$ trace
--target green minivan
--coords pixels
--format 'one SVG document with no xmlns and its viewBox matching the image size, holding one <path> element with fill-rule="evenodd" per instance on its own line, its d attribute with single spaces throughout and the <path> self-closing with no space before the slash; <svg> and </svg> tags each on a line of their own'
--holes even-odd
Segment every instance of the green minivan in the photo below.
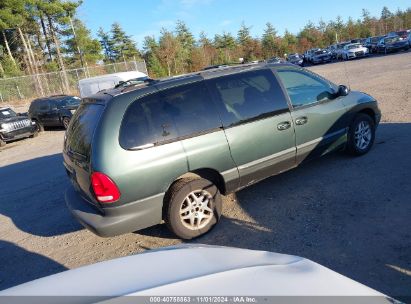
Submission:
<svg viewBox="0 0 411 304">
<path fill-rule="evenodd" d="M 65 135 L 63 156 L 65 168 L 73 186 L 66 191 L 65 198 L 68 207 L 79 222 L 99 236 L 109 237 L 135 231 L 164 222 L 181 239 L 191 239 L 207 233 L 219 220 L 222 207 L 222 195 L 237 191 L 270 176 L 289 170 L 308 160 L 341 148 L 353 155 L 363 155 L 371 149 L 381 114 L 375 99 L 364 93 L 350 91 L 345 85 L 338 86 L 314 73 L 291 64 L 267 64 L 263 63 L 218 68 L 161 80 L 151 80 L 122 86 L 84 99 L 72 119 Z"/>
</svg>

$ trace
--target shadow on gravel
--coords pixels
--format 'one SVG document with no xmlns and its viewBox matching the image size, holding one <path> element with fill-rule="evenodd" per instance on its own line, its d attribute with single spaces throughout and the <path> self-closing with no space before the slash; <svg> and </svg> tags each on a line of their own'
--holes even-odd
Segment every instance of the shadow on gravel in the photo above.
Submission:
<svg viewBox="0 0 411 304">
<path fill-rule="evenodd" d="M 10 218 L 16 227 L 22 231 L 33 235 L 49 237 L 63 234 L 83 229 L 72 217 L 65 204 L 64 197 L 64 192 L 69 183 L 62 163 L 63 159 L 61 153 L 48 156 L 42 157 L 10 165 L 0 168 L 0 179 L 1 183 L 0 200 L 0 214 Z"/>
<path fill-rule="evenodd" d="M 237 204 L 253 220 L 247 221 L 231 218 L 223 218 L 217 228 L 194 242 L 270 251 L 306 257 L 346 276 L 396 298 L 404 299 L 411 296 L 411 231 L 410 227 L 411 213 L 410 197 L 411 193 L 411 123 L 386 123 L 380 125 L 377 134 L 376 144 L 366 156 L 355 158 L 336 153 L 306 164 L 301 167 L 268 179 L 236 193 Z"/>
<path fill-rule="evenodd" d="M 67 268 L 56 262 L 44 256 L 28 251 L 9 242 L 4 241 L 0 241 L 0 280 L 1 290 L 27 282 L 38 278 L 67 270 Z M 26 270 L 30 268 L 30 272 Z"/>
</svg>

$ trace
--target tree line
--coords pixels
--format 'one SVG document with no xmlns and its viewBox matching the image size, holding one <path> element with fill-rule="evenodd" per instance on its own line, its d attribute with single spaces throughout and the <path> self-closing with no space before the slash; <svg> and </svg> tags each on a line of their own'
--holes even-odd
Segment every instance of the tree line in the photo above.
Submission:
<svg viewBox="0 0 411 304">
<path fill-rule="evenodd" d="M 101 62 L 110 63 L 133 60 L 145 60 L 151 77 L 161 77 L 175 75 L 200 70 L 206 66 L 238 62 L 239 57 L 247 61 L 266 59 L 275 56 L 304 51 L 313 47 L 325 47 L 338 41 L 343 41 L 355 38 L 383 35 L 391 31 L 411 28 L 411 8 L 392 12 L 384 6 L 379 17 L 371 16 L 367 10 L 363 9 L 361 18 L 354 20 L 350 17 L 345 23 L 341 17 L 329 22 L 320 21 L 316 24 L 309 21 L 296 35 L 287 30 L 281 36 L 273 24 L 268 22 L 261 37 L 252 36 L 251 32 L 252 26 L 242 23 L 236 34 L 223 32 L 210 37 L 202 31 L 197 39 L 183 21 L 177 21 L 174 30 L 162 28 L 158 37 L 146 36 L 140 49 L 117 21 L 107 30 L 100 28 L 95 39 L 85 24 L 78 18 L 76 12 L 82 1 L 73 0 L 1 0 L 0 8 L 0 77 L 9 77 L 36 74 L 60 70 L 64 73 L 66 69 L 93 66 Z M 42 86 L 39 80 L 38 86 L 40 91 Z"/>
</svg>

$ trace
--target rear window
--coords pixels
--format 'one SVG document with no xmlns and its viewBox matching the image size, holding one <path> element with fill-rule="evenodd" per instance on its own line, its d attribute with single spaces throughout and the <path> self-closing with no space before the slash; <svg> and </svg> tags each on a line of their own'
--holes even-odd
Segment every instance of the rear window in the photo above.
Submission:
<svg viewBox="0 0 411 304">
<path fill-rule="evenodd" d="M 203 82 L 193 83 L 194 84 L 185 85 L 170 89 L 138 99 L 128 108 L 123 120 L 120 132 L 120 144 L 123 148 L 128 149 L 137 148 L 149 144 L 159 144 L 169 142 L 212 130 L 221 127 L 221 122 L 218 114 Z"/>
<path fill-rule="evenodd" d="M 60 105 L 63 107 L 78 106 L 80 104 L 81 100 L 79 97 L 70 97 L 60 101 Z"/>
<path fill-rule="evenodd" d="M 91 144 L 93 135 L 102 113 L 104 109 L 103 105 L 92 103 L 83 103 L 78 109 L 73 117 L 68 130 L 67 131 L 66 144 L 66 148 L 72 152 L 85 156 L 89 156 L 90 148 Z"/>
</svg>

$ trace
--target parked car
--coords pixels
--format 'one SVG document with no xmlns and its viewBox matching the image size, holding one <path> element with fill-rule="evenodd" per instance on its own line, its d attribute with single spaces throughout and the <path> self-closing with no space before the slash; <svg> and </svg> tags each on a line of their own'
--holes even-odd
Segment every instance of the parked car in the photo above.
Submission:
<svg viewBox="0 0 411 304">
<path fill-rule="evenodd" d="M 375 36 L 367 38 L 366 42 L 365 42 L 364 46 L 368 48 L 370 54 L 371 53 L 376 53 L 377 51 L 377 47 L 378 43 L 381 39 L 385 37 L 386 36 Z"/>
<path fill-rule="evenodd" d="M 269 58 L 269 59 L 265 61 L 268 63 L 281 63 L 285 62 L 285 60 L 279 57 L 271 57 L 273 58 Z"/>
<path fill-rule="evenodd" d="M 365 47 L 358 43 L 352 43 L 344 46 L 343 50 L 342 55 L 343 60 L 347 60 L 357 58 L 364 57 L 369 55 L 369 51 L 368 48 Z"/>
<path fill-rule="evenodd" d="M 37 136 L 37 133 L 35 123 L 31 121 L 27 115 L 20 115 L 15 112 L 9 107 L 0 108 L 0 146 L 5 146 L 7 142 L 23 138 L 29 137 L 33 137 Z"/>
<path fill-rule="evenodd" d="M 336 59 L 343 59 L 343 57 L 344 47 L 349 44 L 351 43 L 349 42 L 341 42 L 343 43 L 338 43 L 336 46 L 336 51 L 335 53 Z"/>
<path fill-rule="evenodd" d="M 329 46 L 328 49 L 328 50 L 331 54 L 332 59 L 337 59 L 337 44 L 333 44 Z"/>
<path fill-rule="evenodd" d="M 381 39 L 378 44 L 377 47 L 379 53 L 383 53 L 385 54 L 402 50 L 407 51 L 410 47 L 408 41 L 400 38 L 399 36 L 389 36 L 391 37 L 386 37 Z"/>
<path fill-rule="evenodd" d="M 352 155 L 363 155 L 371 149 L 381 114 L 374 98 L 364 93 L 351 91 L 345 86 L 338 86 L 314 73 L 291 64 L 265 64 L 236 65 L 230 68 L 210 70 L 152 82 L 141 86 L 101 93 L 83 100 L 67 130 L 63 148 L 64 166 L 73 185 L 65 194 L 66 204 L 78 221 L 97 235 L 112 236 L 139 230 L 165 221 L 170 230 L 183 239 L 195 238 L 209 231 L 220 219 L 222 204 L 221 194 L 231 193 L 271 176 L 296 167 L 304 162 L 337 149 L 343 149 Z"/>
<path fill-rule="evenodd" d="M 319 49 L 311 53 L 311 62 L 314 64 L 331 62 L 332 60 L 332 56 L 331 52 L 325 49 Z"/>
<path fill-rule="evenodd" d="M 287 56 L 287 60 L 288 62 L 296 65 L 303 66 L 303 58 L 300 54 L 296 53 L 292 54 L 290 54 Z"/>
<path fill-rule="evenodd" d="M 396 31 L 388 33 L 387 36 L 390 37 L 396 37 L 396 36 L 400 37 L 400 40 L 406 40 L 408 37 L 408 35 L 411 31 L 411 30 L 399 30 L 401 31 Z"/>
<path fill-rule="evenodd" d="M 313 63 L 312 62 L 312 57 L 315 51 L 321 50 L 318 48 L 313 48 L 308 50 L 304 53 L 304 57 L 306 61 L 307 62 Z"/>
<path fill-rule="evenodd" d="M 40 132 L 44 130 L 44 127 L 55 126 L 62 126 L 67 129 L 71 118 L 73 114 L 76 110 L 80 104 L 81 100 L 80 98 L 75 96 L 61 95 L 54 96 L 33 100 L 29 108 L 29 117 L 35 122 L 37 127 L 37 131 Z"/>
<path fill-rule="evenodd" d="M 142 253 L 105 261 L 69 270 L 42 278 L 0 291 L 0 297 L 8 300 L 9 303 L 20 303 L 42 297 L 42 303 L 68 302 L 83 303 L 180 303 L 198 302 L 203 303 L 304 303 L 303 299 L 316 299 L 308 303 L 327 303 L 329 298 L 335 298 L 337 303 L 397 303 L 394 299 L 308 259 L 296 256 L 263 251 L 196 244 L 186 244 L 146 251 Z M 270 301 L 270 296 L 280 300 Z M 261 301 L 255 299 L 261 297 Z M 147 298 L 137 298 L 143 296 Z"/>
<path fill-rule="evenodd" d="M 79 81 L 78 85 L 80 93 L 80 97 L 83 98 L 90 96 L 100 91 L 113 88 L 120 83 L 128 81 L 132 79 L 143 79 L 147 78 L 147 75 L 141 72 L 135 71 L 130 71 L 126 72 L 122 72 L 109 74 L 93 77 L 82 79 Z"/>
</svg>

